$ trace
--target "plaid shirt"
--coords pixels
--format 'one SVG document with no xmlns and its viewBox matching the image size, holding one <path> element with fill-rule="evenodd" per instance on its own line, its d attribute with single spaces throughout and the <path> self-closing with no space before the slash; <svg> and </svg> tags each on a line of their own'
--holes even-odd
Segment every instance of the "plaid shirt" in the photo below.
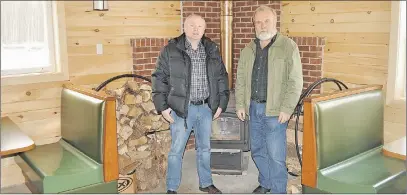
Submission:
<svg viewBox="0 0 407 195">
<path fill-rule="evenodd" d="M 207 76 L 206 69 L 206 56 L 205 49 L 202 43 L 203 42 L 199 42 L 197 50 L 193 50 L 192 47 L 191 43 L 186 39 L 185 43 L 186 51 L 189 56 L 191 60 L 192 69 L 191 74 L 192 74 L 191 79 L 190 92 L 190 101 L 193 101 L 204 100 L 209 97 L 209 89 Z"/>
</svg>

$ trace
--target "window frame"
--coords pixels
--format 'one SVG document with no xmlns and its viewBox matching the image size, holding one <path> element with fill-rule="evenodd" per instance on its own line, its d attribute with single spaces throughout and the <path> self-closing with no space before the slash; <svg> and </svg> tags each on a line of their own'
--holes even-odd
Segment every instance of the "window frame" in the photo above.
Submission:
<svg viewBox="0 0 407 195">
<path fill-rule="evenodd" d="M 1 86 L 15 85 L 36 83 L 58 81 L 65 81 L 69 80 L 68 65 L 67 42 L 65 16 L 65 11 L 64 2 L 60 1 L 50 1 L 52 9 L 52 24 L 53 35 L 49 37 L 54 39 L 50 41 L 52 45 L 50 48 L 51 52 L 54 52 L 53 58 L 55 59 L 55 66 L 50 67 L 51 72 L 21 73 L 23 74 L 1 75 Z M 18 68 L 14 72 L 18 73 Z"/>
<path fill-rule="evenodd" d="M 386 95 L 386 105 L 398 108 L 405 107 L 406 103 L 406 97 L 401 95 L 397 90 L 403 87 L 405 92 L 405 81 L 397 81 L 397 76 L 401 77 L 401 79 L 406 77 L 405 73 L 406 69 L 404 65 L 404 71 L 400 71 L 400 64 L 404 60 L 405 64 L 406 53 L 405 42 L 403 47 L 401 38 L 406 35 L 400 32 L 400 24 L 404 21 L 401 15 L 402 4 L 398 1 L 391 1 L 391 23 L 389 48 L 388 63 L 388 73 Z M 397 75 L 397 73 L 404 72 L 404 75 Z"/>
</svg>

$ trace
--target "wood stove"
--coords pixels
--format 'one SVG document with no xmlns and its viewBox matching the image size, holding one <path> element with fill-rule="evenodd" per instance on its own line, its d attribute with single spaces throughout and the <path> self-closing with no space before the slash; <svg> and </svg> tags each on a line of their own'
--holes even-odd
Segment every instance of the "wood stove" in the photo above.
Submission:
<svg viewBox="0 0 407 195">
<path fill-rule="evenodd" d="M 250 145 L 248 121 L 242 121 L 238 119 L 235 112 L 226 112 L 221 114 L 219 118 L 213 121 L 212 125 L 211 144 L 211 148 L 216 149 L 239 149 L 245 152 L 250 150 Z"/>
<path fill-rule="evenodd" d="M 220 115 L 217 119 L 213 121 L 212 125 L 211 144 L 211 167 L 213 173 L 224 174 L 242 174 L 243 170 L 243 152 L 246 152 L 250 150 L 250 146 L 249 127 L 248 120 L 242 121 L 237 117 L 235 107 L 235 96 L 233 92 L 231 92 L 229 101 L 228 106 L 225 112 Z M 247 115 L 245 119 L 248 119 Z"/>
</svg>

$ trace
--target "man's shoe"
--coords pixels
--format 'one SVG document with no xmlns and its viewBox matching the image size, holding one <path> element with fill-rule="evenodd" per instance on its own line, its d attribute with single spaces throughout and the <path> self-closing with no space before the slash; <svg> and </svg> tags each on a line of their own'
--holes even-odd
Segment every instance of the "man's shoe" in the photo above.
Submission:
<svg viewBox="0 0 407 195">
<path fill-rule="evenodd" d="M 167 190 L 167 194 L 177 194 L 177 192 L 175 191 Z"/>
<path fill-rule="evenodd" d="M 204 192 L 208 192 L 208 194 L 222 194 L 222 192 L 217 188 L 213 185 L 211 185 L 205 188 L 203 188 L 199 187 L 199 190 Z"/>
<path fill-rule="evenodd" d="M 253 192 L 255 194 L 267 194 L 265 193 L 270 192 L 270 189 L 265 188 L 259 185 Z"/>
</svg>

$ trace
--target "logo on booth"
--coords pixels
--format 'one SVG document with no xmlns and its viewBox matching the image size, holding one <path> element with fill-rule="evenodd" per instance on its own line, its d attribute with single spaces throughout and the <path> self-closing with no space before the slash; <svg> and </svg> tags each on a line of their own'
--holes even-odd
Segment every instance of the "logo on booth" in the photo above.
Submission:
<svg viewBox="0 0 407 195">
<path fill-rule="evenodd" d="M 122 192 L 132 185 L 133 181 L 133 179 L 129 177 L 119 177 L 118 182 L 118 192 Z"/>
</svg>

